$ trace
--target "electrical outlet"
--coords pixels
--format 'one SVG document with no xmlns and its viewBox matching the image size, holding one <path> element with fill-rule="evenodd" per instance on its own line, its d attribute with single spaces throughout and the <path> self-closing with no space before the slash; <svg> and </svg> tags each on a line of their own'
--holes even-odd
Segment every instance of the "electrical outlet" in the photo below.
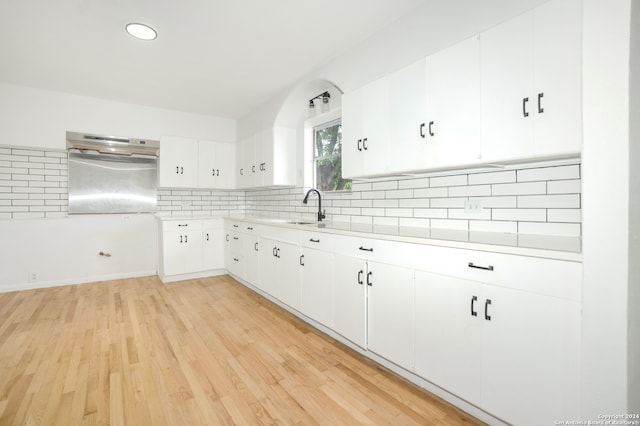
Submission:
<svg viewBox="0 0 640 426">
<path fill-rule="evenodd" d="M 477 199 L 467 199 L 469 200 L 465 200 L 464 207 L 464 209 L 465 213 L 470 214 L 479 214 L 481 213 L 483 209 L 481 200 Z"/>
<path fill-rule="evenodd" d="M 130 220 L 130 216 L 128 215 L 122 215 L 122 221 L 127 222 Z"/>
<path fill-rule="evenodd" d="M 37 280 L 37 273 L 35 272 L 29 272 L 28 275 L 28 282 L 36 282 Z"/>
</svg>

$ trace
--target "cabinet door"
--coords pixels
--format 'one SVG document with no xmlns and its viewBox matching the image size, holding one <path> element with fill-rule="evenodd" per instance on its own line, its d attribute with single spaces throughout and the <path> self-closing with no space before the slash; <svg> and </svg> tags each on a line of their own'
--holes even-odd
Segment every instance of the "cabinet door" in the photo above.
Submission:
<svg viewBox="0 0 640 426">
<path fill-rule="evenodd" d="M 242 248 L 242 234 L 236 231 L 230 231 L 229 234 L 229 243 L 230 259 L 229 257 L 230 264 L 228 268 L 229 272 L 238 277 L 244 280 L 244 262 Z"/>
<path fill-rule="evenodd" d="M 277 261 L 277 276 L 274 296 L 283 302 L 294 309 L 299 310 L 300 304 L 300 258 L 299 247 L 293 244 L 277 241 L 276 259 Z"/>
<path fill-rule="evenodd" d="M 365 281 L 367 270 L 365 261 L 352 257 L 340 255 L 334 255 L 333 284 L 333 326 L 335 331 L 359 346 L 366 348 L 366 288 Z"/>
<path fill-rule="evenodd" d="M 160 141 L 160 145 L 158 183 L 158 187 L 196 188 L 198 185 L 198 141 L 193 139 L 169 136 L 163 136 Z"/>
<path fill-rule="evenodd" d="M 480 153 L 480 51 L 479 38 L 475 36 L 432 55 L 427 58 L 427 119 L 424 131 L 426 150 L 422 168 L 438 168 L 472 164 L 479 161 Z"/>
<path fill-rule="evenodd" d="M 331 253 L 307 248 L 301 249 L 300 288 L 300 309 L 303 314 L 328 327 L 332 326 L 331 322 L 333 265 L 332 263 L 333 257 Z"/>
<path fill-rule="evenodd" d="M 223 189 L 230 189 L 235 187 L 235 145 L 231 143 L 216 143 L 215 150 L 215 164 L 214 164 L 216 173 L 214 185 L 214 188 Z"/>
<path fill-rule="evenodd" d="M 531 157 L 533 153 L 533 115 L 535 103 L 533 97 L 533 12 L 528 12 L 497 26 L 481 34 L 481 73 L 482 137 L 481 146 L 483 161 L 487 161 Z"/>
<path fill-rule="evenodd" d="M 258 236 L 254 235 L 245 234 L 243 242 L 243 257 L 245 262 L 248 266 L 245 270 L 245 280 L 251 284 L 260 287 L 260 240 Z"/>
<path fill-rule="evenodd" d="M 389 77 L 389 158 L 391 172 L 402 172 L 420 170 L 426 167 L 428 160 L 427 156 L 429 140 L 428 136 L 427 109 L 427 69 L 426 60 L 424 59 L 393 73 Z"/>
<path fill-rule="evenodd" d="M 276 241 L 268 238 L 260 238 L 259 244 L 260 274 L 259 288 L 271 296 L 277 297 L 277 256 L 276 258 L 277 245 Z"/>
<path fill-rule="evenodd" d="M 535 97 L 534 132 L 534 152 L 536 156 L 543 156 L 581 152 L 582 138 L 582 54 L 582 25 L 581 0 L 555 0 L 544 4 L 534 10 L 534 91 L 531 95 Z"/>
<path fill-rule="evenodd" d="M 225 234 L 222 226 L 217 226 L 213 227 L 205 227 L 203 231 L 203 270 L 223 269 L 225 264 L 224 241 Z"/>
<path fill-rule="evenodd" d="M 482 284 L 475 282 L 416 270 L 415 277 L 415 372 L 423 378 L 476 405 L 480 404 L 482 345 L 482 302 Z"/>
<path fill-rule="evenodd" d="M 382 78 L 343 96 L 343 119 L 342 123 L 343 135 L 343 177 L 356 177 L 380 175 L 388 171 L 388 78 Z"/>
<path fill-rule="evenodd" d="M 249 188 L 255 186 L 255 149 L 256 145 L 254 136 L 244 139 L 240 143 L 239 151 L 237 157 L 237 180 L 239 188 Z"/>
<path fill-rule="evenodd" d="M 368 262 L 368 269 L 365 279 L 367 286 L 368 313 L 367 334 L 367 348 L 387 359 L 411 371 L 414 369 L 414 290 L 413 271 L 409 269 L 372 262 Z"/>
<path fill-rule="evenodd" d="M 216 165 L 217 161 L 216 148 L 216 143 L 212 141 L 199 140 L 198 143 L 198 188 L 216 188 Z"/>
<path fill-rule="evenodd" d="M 165 232 L 163 236 L 163 267 L 164 273 L 166 276 L 197 272 L 203 270 L 202 253 L 202 230 L 189 231 L 185 230 L 183 231 L 177 231 Z"/>
<path fill-rule="evenodd" d="M 483 321 L 482 408 L 512 424 L 527 425 L 551 424 L 556 419 L 579 418 L 580 344 L 580 307 L 578 303 L 541 295 L 493 286 L 485 285 L 484 296 L 488 315 L 491 319 Z"/>
</svg>

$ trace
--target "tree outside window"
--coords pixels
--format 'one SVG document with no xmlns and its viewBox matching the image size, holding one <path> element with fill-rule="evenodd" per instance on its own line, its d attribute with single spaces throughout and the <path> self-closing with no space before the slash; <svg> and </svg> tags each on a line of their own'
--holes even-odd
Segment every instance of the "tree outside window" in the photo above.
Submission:
<svg viewBox="0 0 640 426">
<path fill-rule="evenodd" d="M 351 190 L 351 180 L 342 178 L 342 163 L 341 159 L 342 149 L 342 129 L 340 120 L 336 120 L 314 128 L 314 147 L 315 187 L 322 191 Z"/>
</svg>

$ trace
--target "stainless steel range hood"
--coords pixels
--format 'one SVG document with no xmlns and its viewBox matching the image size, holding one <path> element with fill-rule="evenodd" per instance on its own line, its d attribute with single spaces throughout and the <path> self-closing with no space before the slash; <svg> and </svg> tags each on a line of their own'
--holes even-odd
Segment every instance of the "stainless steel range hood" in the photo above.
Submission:
<svg viewBox="0 0 640 426">
<path fill-rule="evenodd" d="M 69 213 L 148 213 L 155 212 L 157 201 L 157 157 L 159 149 L 159 141 L 116 137 L 72 132 L 67 132 L 67 145 L 69 156 L 68 167 Z"/>
<path fill-rule="evenodd" d="M 127 155 L 145 155 L 158 156 L 159 148 L 159 141 L 154 140 L 118 137 L 112 136 L 106 136 L 66 131 L 67 149 L 77 149 L 83 151 L 95 151 L 106 154 Z"/>
</svg>

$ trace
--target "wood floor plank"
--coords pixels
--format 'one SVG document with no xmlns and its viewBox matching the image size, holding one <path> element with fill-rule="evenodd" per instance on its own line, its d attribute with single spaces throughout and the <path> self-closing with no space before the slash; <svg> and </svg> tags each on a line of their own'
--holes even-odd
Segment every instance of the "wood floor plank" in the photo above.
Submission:
<svg viewBox="0 0 640 426">
<path fill-rule="evenodd" d="M 390 372 L 322 333 L 226 276 L 163 284 L 154 276 L 0 294 L 0 425 L 96 425 L 305 424 L 431 424 L 435 425 L 482 424 L 477 420 Z"/>
</svg>

